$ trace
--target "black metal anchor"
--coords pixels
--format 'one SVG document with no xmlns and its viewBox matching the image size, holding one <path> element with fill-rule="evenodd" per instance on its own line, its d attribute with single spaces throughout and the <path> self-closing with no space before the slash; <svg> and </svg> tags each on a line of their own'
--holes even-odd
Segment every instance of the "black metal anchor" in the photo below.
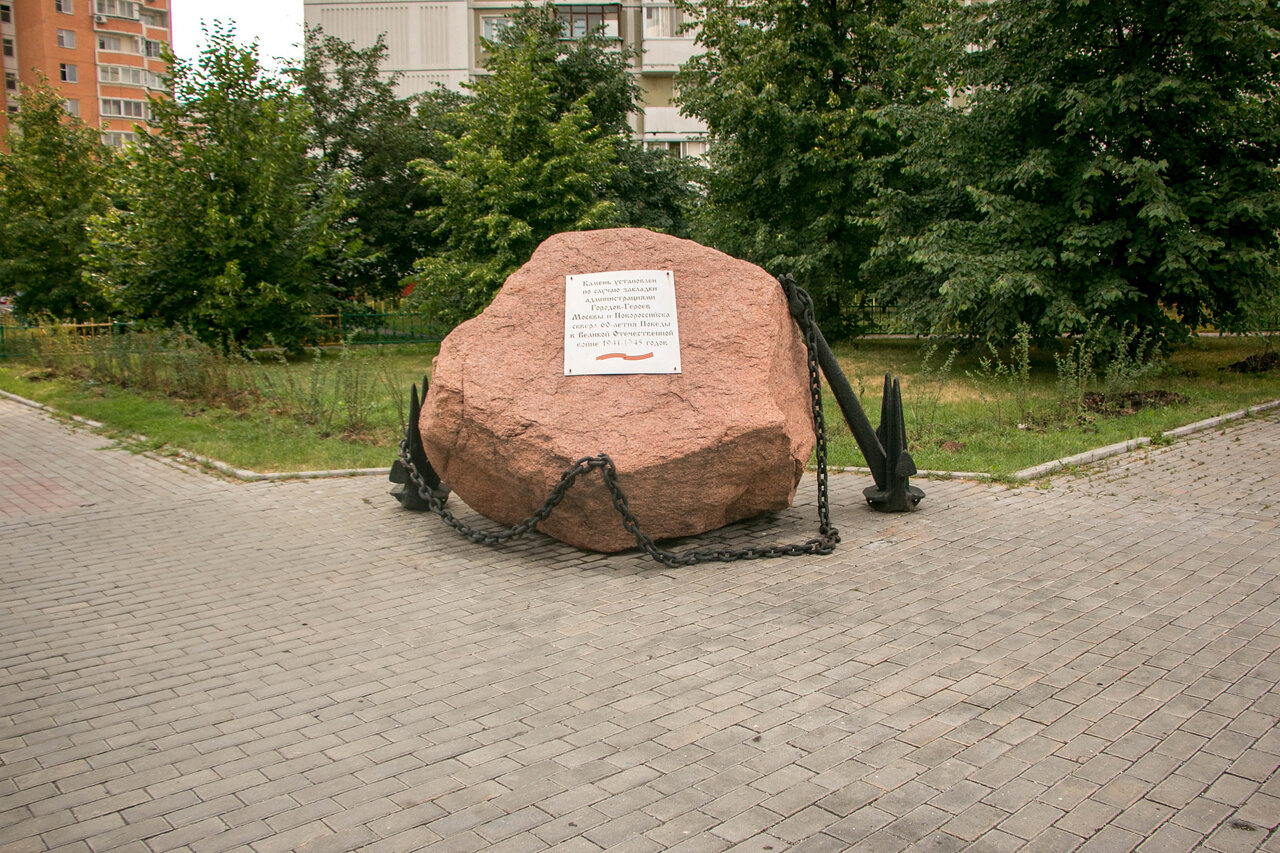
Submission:
<svg viewBox="0 0 1280 853">
<path fill-rule="evenodd" d="M 401 457 L 406 455 L 422 479 L 427 490 L 442 503 L 447 500 L 450 490 L 440 480 L 426 456 L 419 425 L 421 405 L 417 385 L 412 385 L 407 429 L 401 447 L 401 454 L 393 463 L 389 476 L 390 482 L 398 484 L 390 493 L 404 508 L 412 510 L 426 510 L 431 507 L 414 484 L 408 467 Z M 425 400 L 428 384 L 428 377 L 424 374 L 422 386 L 422 400 Z"/>
<path fill-rule="evenodd" d="M 853 390 L 816 323 L 811 297 L 788 275 L 778 277 L 787 296 L 789 309 L 803 333 L 812 332 L 812 341 L 821 370 L 870 469 L 875 485 L 864 489 L 864 497 L 873 509 L 883 512 L 903 512 L 915 509 L 924 496 L 924 492 L 908 482 L 918 470 L 908 450 L 899 381 L 886 373 L 879 427 L 873 430 Z"/>
</svg>

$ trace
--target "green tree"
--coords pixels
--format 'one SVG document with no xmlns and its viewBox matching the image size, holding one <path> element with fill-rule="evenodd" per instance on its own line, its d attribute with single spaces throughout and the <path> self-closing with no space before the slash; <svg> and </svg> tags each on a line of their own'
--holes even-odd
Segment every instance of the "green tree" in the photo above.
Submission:
<svg viewBox="0 0 1280 853">
<path fill-rule="evenodd" d="M 424 184 L 442 203 L 424 216 L 443 243 L 443 249 L 419 261 L 414 299 L 446 323 L 457 323 L 481 311 L 508 276 L 529 258 L 538 244 L 555 233 L 628 224 L 679 232 L 685 205 L 692 194 L 683 165 L 658 152 L 645 152 L 632 139 L 627 117 L 635 109 L 639 89 L 629 70 L 629 55 L 595 33 L 574 40 L 565 39 L 553 6 L 524 6 L 494 42 L 486 42 L 485 74 L 469 85 L 471 96 L 459 112 L 460 136 L 437 135 L 448 151 L 446 162 L 419 161 Z"/>
<path fill-rule="evenodd" d="M 580 100 L 587 105 L 594 128 L 613 139 L 619 168 L 614 171 L 604 192 L 618 207 L 618 225 L 643 227 L 680 236 L 688 234 L 687 215 L 699 198 L 692 182 L 701 173 L 695 163 L 663 149 L 647 149 L 633 138 L 629 120 L 636 111 L 642 93 L 636 77 L 630 70 L 636 53 L 619 47 L 615 41 L 593 35 L 568 41 L 564 36 L 564 23 L 550 9 L 526 10 L 515 17 L 514 26 L 499 37 L 499 42 L 519 39 L 528 31 L 546 46 L 556 45 L 556 59 L 547 70 L 556 115 L 562 115 Z"/>
<path fill-rule="evenodd" d="M 402 279 L 412 272 L 414 262 L 437 246 L 426 220 L 418 214 L 440 204 L 440 198 L 426 187 L 410 164 L 418 158 L 442 163 L 447 154 L 441 138 L 456 136 L 452 118 L 462 101 L 459 94 L 440 89 L 412 99 L 395 96 L 396 76 L 381 73 L 387 50 L 383 39 L 361 50 L 316 28 L 307 31 L 303 65 L 290 71 L 309 108 L 321 170 L 327 174 L 345 173 L 350 176 L 351 219 L 362 240 L 358 257 L 333 284 L 345 298 L 398 296 Z"/>
<path fill-rule="evenodd" d="M 1080 330 L 1095 322 L 1110 328 L 1113 342 L 1129 324 L 1162 336 L 1211 322 L 1228 329 L 1248 320 L 1254 304 L 1280 289 L 1280 171 L 1280 5 L 1250 0 L 995 0 L 964 9 L 956 18 L 955 37 L 970 49 L 956 52 L 949 80 L 965 97 L 965 106 L 922 122 L 904 165 L 919 191 L 885 194 L 878 215 L 887 237 L 880 250 L 886 295 L 901 304 L 921 330 L 955 330 L 1007 340 L 1018 323 L 1028 322 L 1042 338 Z"/>
<path fill-rule="evenodd" d="M 304 344 L 313 328 L 312 315 L 333 306 L 329 279 L 340 268 L 349 234 L 340 172 L 322 176 L 311 157 L 310 113 L 301 97 L 279 78 L 262 70 L 256 44 L 243 48 L 234 42 L 234 30 L 213 26 L 206 47 L 194 63 L 173 60 L 173 99 L 152 99 L 152 133 L 143 133 L 125 156 L 114 209 L 94 221 L 95 273 L 115 290 L 135 317 L 186 327 L 206 341 L 228 347 L 263 344 L 270 338 L 291 348 Z"/>
<path fill-rule="evenodd" d="M 685 113 L 706 121 L 711 139 L 705 201 L 694 232 L 709 243 L 777 272 L 794 272 L 814 297 L 819 320 L 832 335 L 849 334 L 859 323 L 858 298 L 871 287 L 861 270 L 878 238 L 877 228 L 866 220 L 881 172 L 875 161 L 899 149 L 900 131 L 884 108 L 892 104 L 934 103 L 944 97 L 931 51 L 936 22 L 947 5 L 943 0 L 707 0 L 684 7 L 698 25 L 697 42 L 703 52 L 685 64 L 677 78 L 678 98 Z"/>
<path fill-rule="evenodd" d="M 99 134 L 65 111 L 62 97 L 42 81 L 41 85 L 22 90 L 19 111 L 11 116 L 11 130 L 0 149 L 0 293 L 17 293 L 17 312 L 29 316 L 44 314 L 58 319 L 79 320 L 108 317 L 114 307 L 108 293 L 83 277 L 84 257 L 90 249 L 87 227 L 89 218 L 107 207 L 102 187 L 110 162 L 110 152 L 102 143 Z"/>
</svg>

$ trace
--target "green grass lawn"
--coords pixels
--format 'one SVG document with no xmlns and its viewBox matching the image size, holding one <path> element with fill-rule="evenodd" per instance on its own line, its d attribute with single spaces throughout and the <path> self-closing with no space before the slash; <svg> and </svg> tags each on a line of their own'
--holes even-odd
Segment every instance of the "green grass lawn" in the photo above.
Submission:
<svg viewBox="0 0 1280 853">
<path fill-rule="evenodd" d="M 878 421 L 880 389 L 884 370 L 903 376 L 904 411 L 917 467 L 926 470 L 979 472 L 1003 476 L 1040 463 L 1143 436 L 1152 437 L 1175 427 L 1280 397 L 1280 370 L 1261 374 L 1240 374 L 1227 370 L 1226 366 L 1262 349 L 1257 339 L 1205 337 L 1173 354 L 1164 370 L 1135 384 L 1135 391 L 1168 390 L 1186 397 L 1185 402 L 1149 407 L 1124 415 L 1081 413 L 1062 403 L 1053 355 L 1033 352 L 1031 380 L 1025 394 L 1026 412 L 1005 385 L 978 380 L 980 353 L 958 354 L 948 375 L 921 372 L 922 344 L 912 340 L 884 340 L 836 348 L 849 375 L 876 377 L 859 396 L 873 423 Z M 837 458 L 860 455 L 837 410 L 829 403 L 831 437 L 841 450 Z M 941 349 L 933 356 L 934 367 L 947 356 Z"/>
<path fill-rule="evenodd" d="M 244 468 L 265 472 L 389 466 L 402 433 L 409 385 L 420 381 L 437 349 L 435 344 L 330 351 L 287 362 L 271 356 L 223 367 L 230 406 L 93 382 L 91 366 L 49 368 L 48 362 L 10 360 L 0 364 L 0 389 L 50 405 L 60 411 L 104 422 L 114 436 L 146 435 L 146 449 L 182 448 Z M 1033 353 L 1031 380 L 1023 390 L 978 378 L 980 353 L 959 354 L 942 370 L 948 351 L 943 345 L 924 363 L 925 344 L 913 339 L 874 339 L 836 346 L 836 352 L 873 425 L 878 421 L 881 384 L 886 370 L 901 377 L 911 451 L 920 469 L 980 472 L 1002 477 L 1032 465 L 1140 436 L 1155 436 L 1164 430 L 1280 397 L 1280 371 L 1237 375 L 1224 367 L 1262 349 L 1258 339 L 1206 337 L 1174 354 L 1163 371 L 1136 384 L 1139 390 L 1165 389 L 1185 396 L 1185 402 L 1146 408 L 1122 416 L 1082 413 L 1063 403 L 1052 354 Z M 832 398 L 825 403 L 832 466 L 860 466 L 864 462 Z"/>
<path fill-rule="evenodd" d="M 49 369 L 26 361 L 0 362 L 0 389 L 49 405 L 61 412 L 103 422 L 109 434 L 122 438 L 139 435 L 146 441 L 128 441 L 130 448 L 157 450 L 182 448 L 242 468 L 263 472 L 388 467 L 394 459 L 403 430 L 410 385 L 421 382 L 439 345 L 426 344 L 351 349 L 345 366 L 339 353 L 324 352 L 318 361 L 312 355 L 285 362 L 269 355 L 256 364 L 235 364 L 232 383 L 252 383 L 259 388 L 293 387 L 302 403 L 285 407 L 280 399 L 260 394 L 248 405 L 229 406 L 125 388 L 66 375 L 49 376 Z M 356 430 L 348 430 L 342 383 L 363 375 L 368 422 Z"/>
</svg>

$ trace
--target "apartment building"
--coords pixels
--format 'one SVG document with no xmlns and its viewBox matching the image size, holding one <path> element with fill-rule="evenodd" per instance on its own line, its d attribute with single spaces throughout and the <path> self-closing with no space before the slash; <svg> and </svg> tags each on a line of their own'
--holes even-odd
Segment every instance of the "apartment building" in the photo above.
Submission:
<svg viewBox="0 0 1280 853">
<path fill-rule="evenodd" d="M 388 50 L 384 70 L 399 73 L 399 94 L 407 96 L 441 85 L 456 89 L 467 80 L 483 72 L 481 38 L 493 38 L 521 3 L 517 0 L 304 0 L 304 23 L 364 48 L 384 35 Z M 633 131 L 649 147 L 665 147 L 693 157 L 704 153 L 705 124 L 680 115 L 673 103 L 673 78 L 680 65 L 695 53 L 693 35 L 682 32 L 681 12 L 670 0 L 622 0 L 618 2 L 554 3 L 564 24 L 566 37 L 579 37 L 600 26 L 606 36 L 640 51 L 632 66 L 643 91 L 641 109 L 633 118 Z"/>
<path fill-rule="evenodd" d="M 165 90 L 163 79 L 169 69 L 160 55 L 171 41 L 170 0 L 0 0 L 0 41 L 5 82 L 4 109 L 0 116 L 0 133 L 7 131 L 9 115 L 20 109 L 17 99 L 21 85 L 36 85 L 41 74 L 64 95 L 67 112 L 80 117 L 88 126 L 100 128 L 107 143 L 118 146 L 134 138 L 134 125 L 149 118 L 148 95 Z"/>
</svg>

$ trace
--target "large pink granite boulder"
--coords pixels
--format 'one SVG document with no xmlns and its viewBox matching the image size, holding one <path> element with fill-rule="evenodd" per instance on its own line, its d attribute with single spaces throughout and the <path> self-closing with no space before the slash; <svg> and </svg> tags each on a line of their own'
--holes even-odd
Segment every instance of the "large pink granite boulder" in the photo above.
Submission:
<svg viewBox="0 0 1280 853">
<path fill-rule="evenodd" d="M 543 243 L 481 315 L 460 325 L 441 343 L 420 421 L 426 454 L 441 478 L 471 508 L 506 525 L 525 519 L 543 502 L 566 468 L 581 457 L 609 453 L 642 530 L 657 539 L 697 534 L 764 512 L 789 507 L 814 443 L 805 349 L 777 281 L 761 268 L 692 242 L 636 228 L 559 234 Z M 572 274 L 641 269 L 674 271 L 682 373 L 661 375 L 564 375 L 565 276 Z M 582 476 L 539 530 L 574 546 L 610 553 L 636 544 L 622 524 L 598 472 Z"/>
</svg>

